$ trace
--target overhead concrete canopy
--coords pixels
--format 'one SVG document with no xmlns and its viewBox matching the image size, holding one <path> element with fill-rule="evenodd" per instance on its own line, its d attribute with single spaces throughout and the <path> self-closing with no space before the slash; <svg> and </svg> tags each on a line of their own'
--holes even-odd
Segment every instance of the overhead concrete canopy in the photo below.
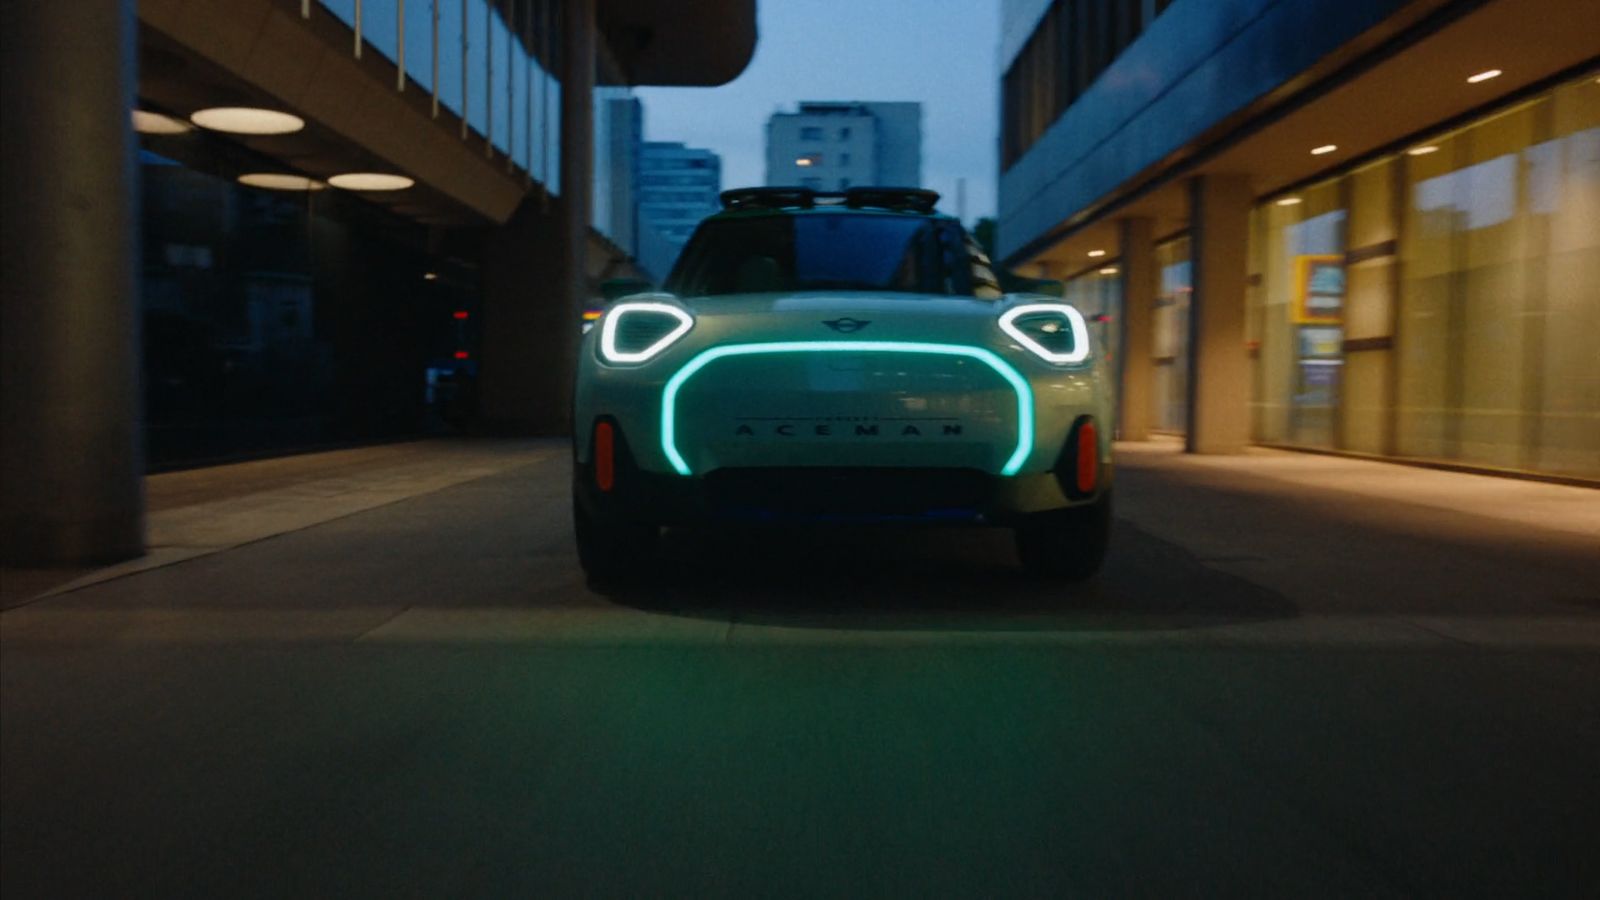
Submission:
<svg viewBox="0 0 1600 900">
<path fill-rule="evenodd" d="M 1383 46 L 1443 3 L 1425 0 L 1325 60 L 1309 71 L 1083 209 L 1073 211 L 1053 232 L 1040 235 L 1006 260 L 1024 273 L 1066 277 L 1091 271 L 1119 255 L 1117 217 L 1149 218 L 1158 239 L 1188 228 L 1187 178 L 1197 175 L 1243 175 L 1259 198 L 1330 176 L 1362 160 L 1403 152 L 1407 147 L 1447 132 L 1468 118 L 1552 77 L 1574 75 L 1596 64 L 1593 29 L 1581 27 L 1583 9 L 1600 8 L 1594 0 L 1492 0 L 1460 5 L 1457 14 L 1390 47 Z M 1503 75 L 1481 83 L 1468 82 L 1468 76 L 1493 68 L 1504 69 Z M 1311 148 L 1334 143 L 1336 151 L 1313 156 Z"/>
<path fill-rule="evenodd" d="M 623 70 L 627 84 L 659 86 L 717 86 L 737 78 L 753 57 L 757 37 L 755 0 L 601 0 L 596 11 L 598 24 Z"/>
</svg>

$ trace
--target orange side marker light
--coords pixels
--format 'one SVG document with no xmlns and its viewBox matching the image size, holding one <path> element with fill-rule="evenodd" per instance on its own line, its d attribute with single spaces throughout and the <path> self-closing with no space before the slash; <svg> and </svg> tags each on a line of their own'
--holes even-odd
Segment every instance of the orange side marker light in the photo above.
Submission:
<svg viewBox="0 0 1600 900">
<path fill-rule="evenodd" d="M 1092 419 L 1082 423 L 1078 431 L 1076 459 L 1077 464 L 1076 477 L 1076 485 L 1079 492 L 1087 494 L 1093 492 L 1096 486 L 1098 474 L 1098 447 L 1096 427 Z"/>
<path fill-rule="evenodd" d="M 600 422 L 595 426 L 594 443 L 595 474 L 596 484 L 602 492 L 608 492 L 613 489 L 615 482 L 615 441 L 614 428 L 610 422 Z"/>
</svg>

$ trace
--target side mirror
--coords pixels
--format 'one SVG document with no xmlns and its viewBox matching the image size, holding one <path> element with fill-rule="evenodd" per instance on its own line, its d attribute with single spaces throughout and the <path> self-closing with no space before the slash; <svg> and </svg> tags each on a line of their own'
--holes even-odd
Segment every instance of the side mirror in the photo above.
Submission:
<svg viewBox="0 0 1600 900">
<path fill-rule="evenodd" d="M 626 296 L 653 291 L 655 287 L 650 281 L 636 278 L 618 278 L 605 281 L 600 286 L 601 295 L 607 301 L 613 301 Z"/>
</svg>

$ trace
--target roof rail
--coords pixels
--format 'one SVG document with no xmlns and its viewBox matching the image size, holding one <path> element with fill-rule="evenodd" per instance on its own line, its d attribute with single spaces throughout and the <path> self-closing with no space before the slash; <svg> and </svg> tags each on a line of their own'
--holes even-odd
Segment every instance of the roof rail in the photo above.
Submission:
<svg viewBox="0 0 1600 900">
<path fill-rule="evenodd" d="M 723 208 L 729 210 L 754 209 L 809 209 L 819 205 L 817 201 L 823 201 L 823 205 L 843 205 L 849 208 L 872 208 L 923 213 L 932 213 L 940 196 L 936 191 L 918 188 L 884 187 L 864 187 L 850 188 L 842 192 L 823 192 L 803 187 L 778 186 L 732 189 L 721 193 L 720 198 Z"/>
<path fill-rule="evenodd" d="M 918 188 L 894 187 L 860 187 L 848 189 L 845 193 L 845 204 L 852 208 L 868 207 L 929 213 L 933 212 L 940 195 L 935 191 Z"/>
<path fill-rule="evenodd" d="M 801 187 L 751 187 L 724 191 L 719 195 L 723 208 L 729 210 L 764 208 L 810 208 L 814 206 L 816 192 L 810 189 Z"/>
</svg>

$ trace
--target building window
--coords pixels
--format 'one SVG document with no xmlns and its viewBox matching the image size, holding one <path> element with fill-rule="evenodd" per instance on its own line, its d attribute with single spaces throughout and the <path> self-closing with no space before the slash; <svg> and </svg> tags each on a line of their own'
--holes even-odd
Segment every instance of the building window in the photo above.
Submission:
<svg viewBox="0 0 1600 900">
<path fill-rule="evenodd" d="M 1255 439 L 1588 478 L 1600 478 L 1600 372 L 1592 363 L 1600 339 L 1600 304 L 1592 275 L 1600 265 L 1600 105 L 1594 71 L 1585 77 L 1350 171 L 1328 182 L 1266 201 L 1254 211 L 1250 243 L 1249 341 L 1254 359 L 1253 424 Z"/>
<path fill-rule="evenodd" d="M 1054 0 L 1001 79 L 1001 142 L 1002 168 L 1007 168 L 1021 157 L 1135 38 L 1146 25 L 1145 0 Z"/>
<path fill-rule="evenodd" d="M 1401 454 L 1595 477 L 1600 473 L 1600 375 L 1593 366 L 1594 348 L 1600 344 L 1600 302 L 1591 277 L 1600 260 L 1600 109 L 1592 72 L 1582 80 L 1427 144 L 1437 151 L 1403 157 L 1404 223 L 1399 246 L 1402 273 L 1397 342 L 1399 381 L 1398 449 Z"/>
<path fill-rule="evenodd" d="M 800 129 L 800 139 L 810 141 L 823 139 L 823 129 L 819 126 L 805 126 Z"/>
<path fill-rule="evenodd" d="M 813 190 L 822 190 L 822 179 L 818 177 L 806 177 L 801 179 L 801 186 Z"/>
<path fill-rule="evenodd" d="M 1156 258 L 1160 273 L 1160 284 L 1153 319 L 1154 362 L 1157 370 L 1153 382 L 1154 425 L 1159 430 L 1182 432 L 1187 428 L 1187 406 L 1189 315 L 1192 287 L 1189 238 L 1184 237 L 1156 246 Z"/>
<path fill-rule="evenodd" d="M 851 155 L 847 152 L 841 152 L 839 155 L 839 165 L 846 166 L 850 164 L 851 160 Z"/>
<path fill-rule="evenodd" d="M 839 128 L 839 141 L 846 141 L 850 139 L 851 135 L 851 127 L 847 126 Z"/>
<path fill-rule="evenodd" d="M 1259 275 L 1248 299 L 1250 339 L 1255 345 L 1253 422 L 1257 441 L 1329 448 L 1335 445 L 1337 404 L 1342 378 L 1347 294 L 1345 256 L 1348 219 L 1339 182 L 1330 180 L 1258 208 L 1251 270 Z"/>
<path fill-rule="evenodd" d="M 1063 289 L 1063 299 L 1081 312 L 1087 320 L 1093 344 L 1114 359 L 1119 359 L 1122 296 L 1120 279 L 1115 266 L 1100 266 L 1067 281 Z M 1048 278 L 1048 274 L 1042 271 L 1039 277 Z"/>
</svg>

